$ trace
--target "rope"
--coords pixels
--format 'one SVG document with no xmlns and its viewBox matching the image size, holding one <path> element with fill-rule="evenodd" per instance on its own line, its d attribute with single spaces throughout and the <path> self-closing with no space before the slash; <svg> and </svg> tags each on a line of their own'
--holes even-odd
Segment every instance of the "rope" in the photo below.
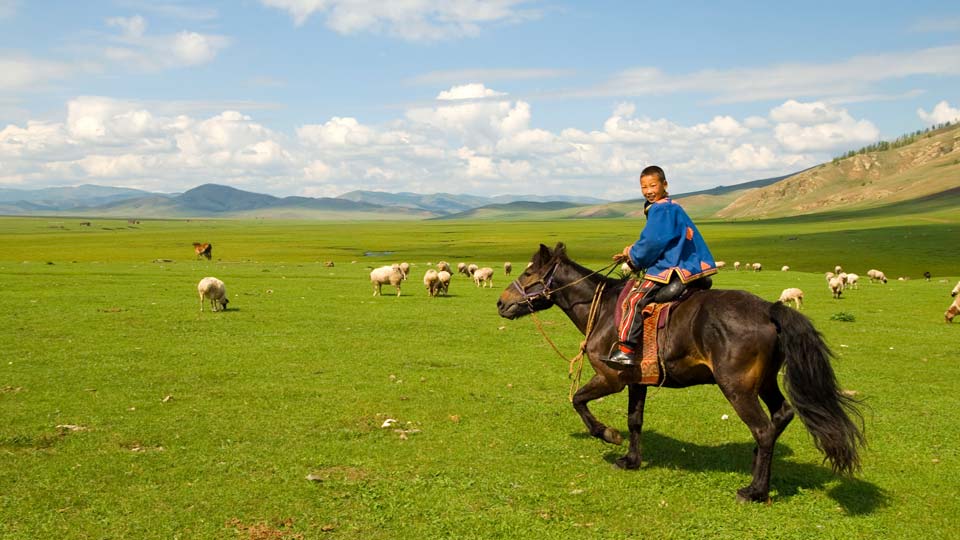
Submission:
<svg viewBox="0 0 960 540">
<path fill-rule="evenodd" d="M 530 314 L 540 333 L 557 354 L 562 359 L 568 362 L 568 378 L 572 378 L 568 399 L 572 402 L 572 398 L 580 386 L 583 364 L 583 359 L 586 354 L 587 342 L 592 331 L 594 322 L 599 311 L 600 301 L 606 282 L 601 282 L 596 289 L 591 303 L 584 335 L 584 340 L 581 342 L 578 354 L 571 359 L 567 359 L 546 333 L 541 323 L 534 312 Z M 576 366 L 576 373 L 574 377 L 575 364 Z"/>
</svg>

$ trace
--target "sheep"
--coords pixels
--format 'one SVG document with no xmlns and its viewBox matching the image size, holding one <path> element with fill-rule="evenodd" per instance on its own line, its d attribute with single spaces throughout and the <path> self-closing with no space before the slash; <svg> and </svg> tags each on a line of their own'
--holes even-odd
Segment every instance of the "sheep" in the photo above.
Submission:
<svg viewBox="0 0 960 540">
<path fill-rule="evenodd" d="M 390 265 L 377 268 L 371 271 L 370 276 L 371 283 L 374 289 L 373 296 L 381 295 L 381 286 L 384 284 L 390 284 L 396 288 L 396 296 L 401 296 L 401 282 L 405 278 L 398 265 Z"/>
<path fill-rule="evenodd" d="M 457 266 L 458 273 L 461 274 L 468 275 L 467 270 L 467 264 L 463 262 L 459 262 Z"/>
<path fill-rule="evenodd" d="M 488 287 L 486 286 L 493 287 L 493 276 L 494 272 L 492 268 L 488 267 L 478 268 L 474 273 L 473 278 L 477 287 Z"/>
<path fill-rule="evenodd" d="M 795 302 L 796 309 L 800 310 L 804 293 L 800 288 L 788 288 L 783 290 L 779 298 L 779 302 L 786 304 L 791 300 Z"/>
<path fill-rule="evenodd" d="M 511 275 L 512 269 L 512 263 L 508 261 L 504 263 L 504 272 L 506 276 L 507 276 Z"/>
<path fill-rule="evenodd" d="M 208 298 L 211 304 L 212 311 L 216 312 L 225 310 L 229 301 L 226 292 L 224 283 L 220 280 L 214 277 L 205 277 L 199 282 L 197 287 L 200 301 L 200 311 L 204 312 L 204 300 Z"/>
<path fill-rule="evenodd" d="M 834 271 L 835 274 L 839 274 L 843 272 L 843 270 L 841 266 L 840 265 L 836 265 Z"/>
<path fill-rule="evenodd" d="M 874 269 L 870 269 L 867 273 L 871 283 L 875 281 L 879 281 L 882 283 L 887 283 L 887 279 L 884 272 Z"/>
<path fill-rule="evenodd" d="M 723 268 L 727 265 L 726 264 L 725 261 L 715 261 L 715 265 L 718 269 Z"/>
<path fill-rule="evenodd" d="M 836 277 L 835 276 L 834 272 L 829 272 L 829 271 L 825 273 L 825 280 L 829 282 L 832 278 Z"/>
<path fill-rule="evenodd" d="M 839 299 L 842 293 L 844 284 L 844 279 L 838 276 L 835 276 L 829 280 L 828 285 L 833 294 L 833 298 Z"/>
<path fill-rule="evenodd" d="M 468 277 L 473 277 L 475 272 L 479 269 L 478 265 L 472 263 L 467 266 L 467 273 Z"/>
<path fill-rule="evenodd" d="M 410 264 L 406 262 L 401 262 L 399 265 L 399 269 L 402 273 L 403 275 L 403 279 L 406 280 L 410 270 Z"/>
<path fill-rule="evenodd" d="M 841 280 L 842 288 L 846 288 L 846 281 L 847 275 L 845 272 L 841 272 L 835 276 Z"/>
<path fill-rule="evenodd" d="M 438 274 L 439 285 L 438 294 L 441 294 L 445 296 L 448 294 L 448 290 L 452 276 L 450 272 L 440 271 Z"/>
<path fill-rule="evenodd" d="M 436 266 L 438 271 L 443 271 L 452 272 L 451 268 L 448 262 L 444 261 L 439 261 Z"/>
<path fill-rule="evenodd" d="M 753 263 L 751 266 L 754 271 L 756 272 L 760 272 L 762 269 L 762 264 L 760 263 Z"/>
<path fill-rule="evenodd" d="M 951 292 L 951 296 L 953 297 L 957 297 L 960 293 L 960 282 L 959 280 L 956 286 L 955 286 Z"/>
<path fill-rule="evenodd" d="M 956 297 L 947 310 L 944 314 L 945 322 L 951 323 L 953 319 L 960 311 L 960 297 Z M 960 286 L 960 284 L 957 285 Z"/>
<path fill-rule="evenodd" d="M 847 273 L 845 279 L 845 287 L 848 286 L 858 290 L 858 282 L 859 276 L 854 273 Z"/>
<path fill-rule="evenodd" d="M 734 270 L 739 272 L 741 265 L 740 261 L 735 261 L 734 264 Z"/>
<path fill-rule="evenodd" d="M 429 296 L 437 296 L 440 285 L 438 271 L 431 268 L 432 269 L 427 269 L 423 278 L 423 282 L 426 287 Z"/>
<path fill-rule="evenodd" d="M 786 265 L 783 265 L 781 269 L 782 272 L 785 272 L 790 270 L 790 267 Z"/>
</svg>

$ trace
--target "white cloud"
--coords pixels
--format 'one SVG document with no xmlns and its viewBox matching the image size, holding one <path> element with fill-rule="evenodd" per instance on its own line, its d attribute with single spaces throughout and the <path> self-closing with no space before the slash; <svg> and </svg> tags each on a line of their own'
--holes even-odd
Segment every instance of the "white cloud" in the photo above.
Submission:
<svg viewBox="0 0 960 540">
<path fill-rule="evenodd" d="M 774 131 L 776 139 L 788 150 L 794 152 L 805 152 L 816 151 L 823 152 L 845 150 L 875 142 L 879 139 L 879 130 L 870 122 L 866 120 L 857 121 L 848 116 L 836 122 L 804 126 L 794 123 L 783 123 L 776 126 Z"/>
<path fill-rule="evenodd" d="M 776 122 L 785 123 L 793 123 L 803 125 L 814 125 L 841 120 L 846 114 L 844 110 L 831 107 L 820 101 L 802 103 L 791 99 L 770 111 L 770 118 Z"/>
<path fill-rule="evenodd" d="M 938 124 L 948 122 L 955 122 L 960 120 L 960 109 L 954 108 L 945 100 L 942 100 L 934 107 L 931 112 L 927 113 L 924 109 L 920 108 L 917 111 L 919 118 L 924 122 L 928 124 Z"/>
<path fill-rule="evenodd" d="M 78 72 L 89 69 L 89 64 L 84 63 L 78 64 L 38 59 L 27 55 L 0 51 L 0 90 L 14 90 L 33 89 L 50 81 L 66 78 Z"/>
<path fill-rule="evenodd" d="M 263 5 L 286 11 L 300 27 L 314 14 L 324 15 L 326 27 L 342 34 L 352 34 L 362 32 L 385 34 L 412 41 L 430 41 L 475 36 L 479 34 L 481 25 L 497 23 L 510 23 L 540 17 L 539 11 L 524 6 L 533 3 L 529 0 L 397 0 L 390 2 L 372 2 L 360 0 L 260 0 Z"/>
<path fill-rule="evenodd" d="M 140 14 L 132 17 L 113 17 L 106 20 L 107 27 L 120 28 L 120 34 L 109 38 L 110 44 L 102 48 L 102 54 L 109 61 L 122 63 L 135 69 L 151 71 L 204 64 L 213 60 L 220 51 L 228 46 L 230 41 L 227 37 L 184 30 L 171 34 L 147 35 L 147 22 Z"/>
<path fill-rule="evenodd" d="M 142 37 L 146 29 L 146 21 L 141 15 L 136 15 L 132 17 L 112 17 L 105 20 L 108 26 L 120 28 L 124 37 L 130 39 L 137 39 Z"/>
</svg>

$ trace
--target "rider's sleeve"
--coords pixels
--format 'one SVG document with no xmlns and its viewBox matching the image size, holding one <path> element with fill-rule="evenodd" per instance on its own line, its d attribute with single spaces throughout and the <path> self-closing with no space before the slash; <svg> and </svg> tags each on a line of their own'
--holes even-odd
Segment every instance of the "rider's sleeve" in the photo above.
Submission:
<svg viewBox="0 0 960 540">
<path fill-rule="evenodd" d="M 670 242 L 682 234 L 681 228 L 677 226 L 677 218 L 676 213 L 672 211 L 671 205 L 665 204 L 653 204 L 649 210 L 647 223 L 637 241 L 631 248 L 629 252 L 631 263 L 635 268 L 647 268 L 654 264 L 663 254 Z"/>
</svg>

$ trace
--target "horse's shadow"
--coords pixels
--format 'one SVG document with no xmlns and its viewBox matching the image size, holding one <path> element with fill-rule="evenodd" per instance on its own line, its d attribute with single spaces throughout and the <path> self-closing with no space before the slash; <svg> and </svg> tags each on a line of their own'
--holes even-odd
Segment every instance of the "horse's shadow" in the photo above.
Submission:
<svg viewBox="0 0 960 540">
<path fill-rule="evenodd" d="M 786 444 L 778 443 L 775 450 L 771 487 L 777 490 L 773 500 L 785 500 L 796 495 L 802 490 L 822 489 L 835 480 L 839 480 L 839 484 L 829 489 L 828 494 L 835 501 L 850 515 L 868 514 L 889 505 L 890 496 L 873 483 L 850 477 L 837 476 L 826 466 L 795 462 L 783 459 L 795 453 Z M 679 469 L 693 472 L 716 471 L 749 474 L 754 447 L 753 443 L 726 443 L 715 446 L 698 445 L 672 438 L 654 431 L 643 431 L 643 468 Z M 623 455 L 622 451 L 610 451 L 603 458 L 612 464 Z M 588 433 L 574 433 L 573 438 L 592 438 Z"/>
</svg>

